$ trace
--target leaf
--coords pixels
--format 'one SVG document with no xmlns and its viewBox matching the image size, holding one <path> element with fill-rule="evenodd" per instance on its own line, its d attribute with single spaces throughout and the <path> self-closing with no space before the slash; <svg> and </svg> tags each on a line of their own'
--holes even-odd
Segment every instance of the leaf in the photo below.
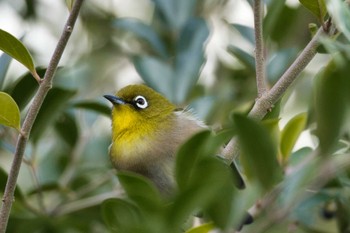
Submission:
<svg viewBox="0 0 350 233">
<path fill-rule="evenodd" d="M 2 187 L 0 191 L 0 193 L 3 193 L 3 191 L 5 188 L 7 182 L 8 176 L 8 174 L 0 166 L 0 187 Z M 24 200 L 24 196 L 22 191 L 18 185 L 16 185 L 16 187 L 14 195 L 16 201 L 20 201 Z"/>
<path fill-rule="evenodd" d="M 0 29 L 0 50 L 4 51 L 6 53 L 29 69 L 33 74 L 36 74 L 36 72 L 33 60 L 28 50 L 22 43 L 22 42 L 7 32 L 3 30 Z"/>
<path fill-rule="evenodd" d="M 163 43 L 157 34 L 153 29 L 153 28 L 139 20 L 130 18 L 122 18 L 113 21 L 113 26 L 116 28 L 120 28 L 128 31 L 133 33 L 142 39 L 146 40 L 158 54 L 164 58 L 168 57 L 167 56 L 167 52 L 165 47 Z"/>
<path fill-rule="evenodd" d="M 252 72 L 255 72 L 255 61 L 254 57 L 241 49 L 233 45 L 229 45 L 228 48 L 229 53 L 230 53 L 236 57 L 242 64 L 246 66 L 246 68 Z"/>
<path fill-rule="evenodd" d="M 156 7 L 160 10 L 168 25 L 169 26 L 175 29 L 180 29 L 193 15 L 195 11 L 196 7 L 196 0 L 179 0 L 175 1 L 171 0 L 153 0 L 155 3 Z"/>
<path fill-rule="evenodd" d="M 107 199 L 102 204 L 102 216 L 104 221 L 108 227 L 112 232 L 121 232 L 125 233 L 142 232 L 141 217 L 140 213 L 137 207 L 131 203 L 125 200 L 119 199 Z"/>
<path fill-rule="evenodd" d="M 294 61 L 295 57 L 296 57 L 297 51 L 295 48 L 287 48 L 289 49 L 285 49 L 278 51 L 279 52 L 273 54 L 273 56 L 269 59 L 267 69 L 267 76 L 270 82 L 275 83 L 282 75 L 286 70 L 290 64 Z"/>
<path fill-rule="evenodd" d="M 186 233 L 210 233 L 213 229 L 214 231 L 215 225 L 214 227 L 213 223 L 207 223 L 203 224 L 199 226 L 192 228 L 185 232 Z"/>
<path fill-rule="evenodd" d="M 110 116 L 111 112 L 111 111 L 110 107 L 106 105 L 96 101 L 78 101 L 74 103 L 71 105 L 75 108 L 80 108 L 93 111 L 99 113 L 109 116 Z"/>
<path fill-rule="evenodd" d="M 291 154 L 291 152 L 297 140 L 304 129 L 306 124 L 307 118 L 307 114 L 305 113 L 300 113 L 292 118 L 285 126 L 282 131 L 281 134 L 280 150 L 282 155 L 282 158 L 284 162 L 288 160 Z"/>
<path fill-rule="evenodd" d="M 2 88 L 5 78 L 7 72 L 11 61 L 12 60 L 10 56 L 5 53 L 3 53 L 0 57 L 0 90 L 2 90 Z"/>
<path fill-rule="evenodd" d="M 17 129 L 19 132 L 20 128 L 20 116 L 19 109 L 16 103 L 11 96 L 4 92 L 0 92 L 0 124 Z"/>
<path fill-rule="evenodd" d="M 35 144 L 41 136 L 45 131 L 57 118 L 61 113 L 64 107 L 68 105 L 67 102 L 76 92 L 75 90 L 71 90 L 58 87 L 55 87 L 50 90 L 45 99 L 41 107 L 34 124 L 31 133 L 31 138 Z"/>
<path fill-rule="evenodd" d="M 325 15 L 326 17 L 327 11 L 325 1 L 326 0 L 299 0 L 300 3 L 312 13 L 317 17 L 320 22 L 323 22 Z"/>
<path fill-rule="evenodd" d="M 253 45 L 255 45 L 255 38 L 254 29 L 252 27 L 244 26 L 246 25 L 235 24 L 231 24 L 231 26 L 237 30 L 241 35 Z"/>
<path fill-rule="evenodd" d="M 70 12 L 72 10 L 75 0 L 65 0 L 66 5 Z"/>
<path fill-rule="evenodd" d="M 282 172 L 277 160 L 277 150 L 267 130 L 259 123 L 254 120 L 241 115 L 235 114 L 234 116 L 234 120 L 238 135 L 239 141 L 242 151 L 240 159 L 247 177 L 252 180 L 257 180 L 261 186 L 267 190 L 269 189 L 280 180 Z"/>
<path fill-rule="evenodd" d="M 78 127 L 76 119 L 74 115 L 67 112 L 63 112 L 58 118 L 55 123 L 55 130 L 66 143 L 73 148 L 75 145 L 78 139 L 79 133 Z"/>
<path fill-rule="evenodd" d="M 333 0 L 331 1 L 327 1 L 327 8 L 338 29 L 344 34 L 348 41 L 350 41 L 350 16 L 349 3 L 345 1 L 339 0 Z"/>
<path fill-rule="evenodd" d="M 317 125 L 316 134 L 319 139 L 319 147 L 321 150 L 321 154 L 327 155 L 336 144 L 339 138 L 341 132 L 345 117 L 347 98 L 347 93 L 349 92 L 347 80 L 350 70 L 346 60 L 344 65 L 336 64 L 336 59 L 332 59 L 326 67 L 319 72 L 316 82 L 315 99 L 315 113 Z"/>
</svg>

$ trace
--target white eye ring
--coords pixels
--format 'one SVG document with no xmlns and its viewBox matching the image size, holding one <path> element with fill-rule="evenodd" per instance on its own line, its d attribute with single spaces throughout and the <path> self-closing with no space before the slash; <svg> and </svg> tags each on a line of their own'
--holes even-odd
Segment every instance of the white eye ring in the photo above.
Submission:
<svg viewBox="0 0 350 233">
<path fill-rule="evenodd" d="M 145 97 L 138 95 L 140 96 L 136 96 L 134 99 L 134 101 L 137 107 L 143 109 L 147 108 L 148 107 L 148 103 Z"/>
</svg>

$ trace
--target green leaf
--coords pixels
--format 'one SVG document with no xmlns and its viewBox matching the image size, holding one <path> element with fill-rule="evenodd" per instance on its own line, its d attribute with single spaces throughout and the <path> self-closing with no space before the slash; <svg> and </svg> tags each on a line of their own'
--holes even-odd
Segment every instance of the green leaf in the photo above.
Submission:
<svg viewBox="0 0 350 233">
<path fill-rule="evenodd" d="M 215 225 L 214 227 L 213 223 L 207 223 L 203 224 L 199 226 L 192 228 L 185 232 L 186 233 L 210 233 L 213 229 L 214 231 Z"/>
<path fill-rule="evenodd" d="M 45 131 L 57 118 L 61 114 L 64 107 L 68 105 L 68 100 L 77 92 L 74 90 L 65 89 L 58 87 L 53 87 L 49 92 L 46 97 L 42 106 L 41 107 L 34 124 L 31 133 L 31 138 L 35 144 L 41 136 Z"/>
<path fill-rule="evenodd" d="M 327 1 L 327 9 L 328 9 L 331 16 L 332 16 L 332 20 L 334 20 L 338 29 L 344 34 L 348 41 L 350 41 L 350 16 L 349 3 L 345 1 L 339 0 L 334 0 L 330 1 Z"/>
<path fill-rule="evenodd" d="M 235 114 L 234 116 L 234 120 L 237 130 L 239 141 L 242 151 L 240 159 L 247 177 L 252 180 L 257 180 L 262 187 L 268 190 L 269 189 L 280 180 L 282 172 L 277 160 L 277 150 L 266 128 L 265 128 L 259 123 L 254 120 L 241 115 Z"/>
<path fill-rule="evenodd" d="M 12 60 L 10 56 L 5 53 L 3 53 L 0 57 L 0 90 L 2 90 L 2 88 L 5 78 L 7 72 L 11 61 Z"/>
<path fill-rule="evenodd" d="M 14 99 L 18 105 L 20 110 L 23 110 L 32 99 L 38 88 L 38 85 L 36 81 L 32 78 L 32 75 L 29 71 L 22 76 L 16 80 L 13 84 L 11 84 L 9 88 L 9 92 Z M 38 68 L 37 72 L 39 76 L 44 76 L 45 72 L 46 72 L 46 68 Z"/>
<path fill-rule="evenodd" d="M 161 10 L 162 15 L 165 19 L 167 24 L 171 27 L 176 29 L 180 29 L 193 15 L 195 11 L 196 7 L 196 0 L 179 0 L 175 1 L 169 0 L 153 0 L 155 3 L 157 8 Z"/>
<path fill-rule="evenodd" d="M 255 61 L 254 57 L 241 49 L 233 45 L 229 45 L 228 48 L 229 53 L 230 53 L 236 57 L 241 63 L 247 67 L 249 71 L 255 72 Z"/>
<path fill-rule="evenodd" d="M 297 140 L 304 129 L 306 124 L 307 118 L 307 114 L 305 113 L 300 113 L 292 118 L 285 126 L 282 131 L 281 134 L 280 150 L 281 152 L 282 158 L 284 162 L 288 160 L 292 150 Z"/>
<path fill-rule="evenodd" d="M 315 113 L 317 125 L 316 134 L 319 139 L 319 147 L 321 150 L 321 154 L 327 155 L 336 144 L 342 130 L 346 112 L 347 94 L 349 92 L 347 80 L 350 71 L 349 67 L 346 60 L 344 65 L 336 64 L 336 59 L 332 59 L 326 67 L 319 72 L 316 82 L 315 99 Z"/>
<path fill-rule="evenodd" d="M 163 43 L 157 34 L 153 29 L 153 28 L 139 20 L 130 18 L 123 18 L 113 21 L 113 26 L 117 28 L 121 28 L 128 31 L 133 33 L 142 39 L 146 40 L 159 55 L 165 58 L 167 57 L 167 52 L 165 47 Z"/>
<path fill-rule="evenodd" d="M 72 10 L 73 6 L 75 0 L 65 0 L 66 5 L 70 12 Z"/>
<path fill-rule="evenodd" d="M 7 32 L 3 30 L 0 29 L 0 50 L 4 51 L 6 53 L 29 69 L 33 74 L 36 74 L 36 72 L 34 64 L 32 57 L 27 49 L 22 43 L 22 42 Z"/>
<path fill-rule="evenodd" d="M 20 130 L 20 116 L 19 109 L 16 103 L 11 96 L 4 92 L 0 92 L 0 124 Z"/>
<path fill-rule="evenodd" d="M 7 182 L 8 176 L 8 174 L 0 166 L 0 187 L 2 187 L 0 191 L 0 193 L 3 193 L 3 191 L 5 188 Z M 20 201 L 24 200 L 24 196 L 22 191 L 17 185 L 15 191 L 14 196 L 16 201 Z"/>
<path fill-rule="evenodd" d="M 160 194 L 152 182 L 144 177 L 135 173 L 127 172 L 118 172 L 118 178 L 123 187 L 128 195 L 128 197 L 136 203 L 137 203 L 140 208 L 147 211 L 154 212 L 158 210 L 161 206 L 162 200 Z"/>
<path fill-rule="evenodd" d="M 255 45 L 255 40 L 254 29 L 252 27 L 244 26 L 246 25 L 235 24 L 231 24 L 231 26 L 237 30 L 241 35 L 253 45 Z"/>
<path fill-rule="evenodd" d="M 99 103 L 101 102 L 93 101 L 78 101 L 74 103 L 71 105 L 75 108 L 80 108 L 93 111 L 99 113 L 103 114 L 107 116 L 110 116 L 111 112 L 111 108 L 105 104 Z"/>
<path fill-rule="evenodd" d="M 115 232 L 132 233 L 139 232 L 143 232 L 141 221 L 141 215 L 138 208 L 134 205 L 126 200 L 118 199 L 108 199 L 102 203 L 102 216 L 104 221 L 108 227 L 110 231 Z"/>
<path fill-rule="evenodd" d="M 326 0 L 299 0 L 300 3 L 312 13 L 317 17 L 320 22 L 323 22 L 324 17 L 326 16 L 327 12 L 325 1 Z"/>
<path fill-rule="evenodd" d="M 288 67 L 294 60 L 297 54 L 297 50 L 294 48 L 287 48 L 289 49 L 285 49 L 278 51 L 279 52 L 273 54 L 273 56 L 269 59 L 267 69 L 267 76 L 270 82 L 275 83 L 282 75 L 286 70 Z"/>
<path fill-rule="evenodd" d="M 74 147 L 78 139 L 79 134 L 78 125 L 76 119 L 74 115 L 67 112 L 63 112 L 58 118 L 55 123 L 55 129 L 56 131 L 60 136 L 69 146 Z"/>
</svg>

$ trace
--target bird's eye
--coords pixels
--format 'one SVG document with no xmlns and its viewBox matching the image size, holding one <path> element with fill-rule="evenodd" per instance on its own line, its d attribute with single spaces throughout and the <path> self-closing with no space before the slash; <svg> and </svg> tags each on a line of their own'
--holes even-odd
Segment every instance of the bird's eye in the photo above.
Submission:
<svg viewBox="0 0 350 233">
<path fill-rule="evenodd" d="M 144 109 L 148 107 L 148 103 L 145 97 L 141 96 L 137 96 L 136 98 L 135 96 L 134 102 L 137 107 L 141 109 Z"/>
</svg>

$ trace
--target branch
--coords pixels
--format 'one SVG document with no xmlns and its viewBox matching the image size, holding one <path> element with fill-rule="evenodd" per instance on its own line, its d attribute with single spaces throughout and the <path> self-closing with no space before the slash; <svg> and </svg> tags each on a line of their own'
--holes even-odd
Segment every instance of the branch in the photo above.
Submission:
<svg viewBox="0 0 350 233">
<path fill-rule="evenodd" d="M 254 3 L 254 9 L 255 41 L 256 46 L 255 49 L 255 66 L 256 72 L 257 92 L 258 98 L 262 97 L 263 95 L 266 91 L 265 78 L 266 74 L 265 67 L 265 59 L 264 52 L 263 33 L 262 27 L 263 11 L 263 4 L 261 4 L 261 0 L 255 0 Z"/>
<path fill-rule="evenodd" d="M 0 212 L 0 233 L 5 233 L 13 201 L 14 201 L 14 193 L 16 186 L 17 180 L 23 157 L 29 135 L 37 115 L 46 96 L 52 85 L 52 81 L 60 59 L 62 55 L 72 31 L 82 4 L 84 0 L 76 0 L 68 18 L 67 22 L 53 54 L 45 75 L 35 96 L 28 112 L 24 120 L 22 128 L 17 140 L 16 149 L 5 189 Z"/>
<path fill-rule="evenodd" d="M 273 87 L 268 91 L 264 95 L 257 99 L 253 107 L 249 112 L 248 116 L 254 119 L 260 120 L 273 108 L 275 103 L 279 100 L 288 88 L 292 83 L 311 61 L 317 53 L 317 48 L 320 42 L 319 41 L 322 35 L 332 36 L 335 30 L 330 30 L 334 27 L 330 19 L 324 24 L 328 27 L 326 31 L 321 26 L 315 35 L 311 40 L 293 63 L 285 72 Z M 227 160 L 232 161 L 238 157 L 239 153 L 239 149 L 237 139 L 233 138 L 228 144 L 223 151 L 223 155 Z"/>
</svg>

